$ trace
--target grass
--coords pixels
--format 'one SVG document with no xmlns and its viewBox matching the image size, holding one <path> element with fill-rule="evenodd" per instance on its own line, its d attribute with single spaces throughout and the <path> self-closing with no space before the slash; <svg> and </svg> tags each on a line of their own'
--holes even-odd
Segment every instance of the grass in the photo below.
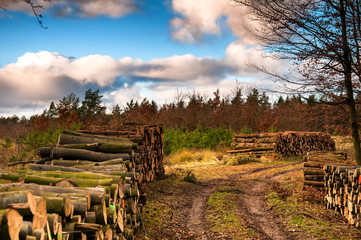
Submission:
<svg viewBox="0 0 361 240">
<path fill-rule="evenodd" d="M 292 174 L 292 177 L 285 178 L 278 184 L 271 186 L 267 198 L 268 207 L 272 209 L 283 219 L 287 229 L 289 231 L 301 232 L 300 237 L 304 238 L 313 239 L 358 239 L 360 235 L 360 231 L 355 228 L 348 227 L 346 222 L 341 215 L 333 211 L 325 209 L 323 202 L 320 202 L 317 194 L 302 190 L 302 173 Z"/>
<path fill-rule="evenodd" d="M 255 237 L 259 235 L 252 229 L 247 226 L 247 217 L 241 213 L 238 209 L 239 195 L 244 193 L 244 192 L 236 188 L 228 186 L 222 186 L 218 191 L 212 194 L 209 198 L 207 204 L 206 216 L 207 216 L 206 220 L 209 225 L 212 232 L 220 237 L 230 239 L 247 239 Z"/>
<path fill-rule="evenodd" d="M 278 184 L 269 184 L 266 203 L 269 209 L 277 215 L 284 225 L 285 229 L 300 239 L 359 239 L 360 231 L 348 225 L 344 218 L 336 212 L 325 209 L 323 202 L 323 197 L 312 191 L 303 191 L 303 177 L 302 172 L 297 170 L 301 165 L 290 165 L 242 176 L 229 182 L 228 176 L 244 173 L 249 173 L 256 169 L 272 167 L 281 164 L 299 162 L 303 157 L 279 158 L 272 158 L 272 156 L 266 156 L 255 161 L 249 161 L 234 165 L 227 163 L 224 153 L 210 150 L 186 150 L 167 157 L 166 178 L 147 184 L 148 200 L 145 206 L 145 219 L 147 234 L 144 238 L 153 239 L 198 239 L 187 231 L 186 221 L 189 216 L 182 210 L 190 206 L 192 197 L 202 187 L 202 183 L 216 179 L 225 179 L 221 186 L 207 199 L 205 219 L 207 229 L 212 235 L 221 239 L 257 239 L 262 238 L 254 227 L 254 223 L 240 205 L 241 199 L 245 196 L 243 191 L 247 191 L 250 180 L 257 181 L 267 181 L 264 176 L 276 176 L 278 172 L 289 172 L 283 177 L 277 177 Z M 196 184 L 184 181 L 187 174 Z"/>
<path fill-rule="evenodd" d="M 165 164 L 170 167 L 179 168 L 189 168 L 203 166 L 212 165 L 216 165 L 221 163 L 220 159 L 224 158 L 223 157 L 223 153 L 218 151 L 208 150 L 197 150 L 193 149 L 191 150 L 187 150 L 179 151 L 165 158 Z"/>
<path fill-rule="evenodd" d="M 185 175 L 182 171 L 177 174 L 170 174 L 163 179 L 148 183 L 147 186 L 147 202 L 144 208 L 144 221 L 147 234 L 142 236 L 145 239 L 176 239 L 181 237 L 179 236 L 187 236 L 185 221 L 178 221 L 177 219 L 182 218 L 186 219 L 188 216 L 182 216 L 182 212 L 181 209 L 190 202 L 187 201 L 187 194 L 195 194 L 189 189 L 197 189 L 198 185 L 183 181 Z M 181 239 L 187 239 L 186 237 Z"/>
</svg>

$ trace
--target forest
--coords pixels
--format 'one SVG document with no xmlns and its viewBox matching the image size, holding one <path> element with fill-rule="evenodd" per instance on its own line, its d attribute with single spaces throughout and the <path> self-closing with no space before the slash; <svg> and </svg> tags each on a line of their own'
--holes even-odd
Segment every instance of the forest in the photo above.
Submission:
<svg viewBox="0 0 361 240">
<path fill-rule="evenodd" d="M 299 94 L 295 95 L 279 96 L 273 102 L 266 93 L 254 88 L 245 91 L 241 88 L 235 88 L 232 95 L 224 96 L 218 89 L 214 91 L 213 96 L 207 97 L 195 91 L 188 94 L 178 94 L 173 102 L 160 105 L 154 101 L 145 98 L 141 101 L 132 100 L 126 103 L 118 103 L 111 109 L 106 109 L 102 100 L 102 96 L 99 91 L 90 89 L 86 91 L 82 103 L 79 97 L 72 93 L 62 98 L 57 102 L 51 102 L 49 108 L 44 110 L 41 115 L 34 115 L 29 118 L 15 116 L 9 117 L 0 117 L 0 139 L 5 136 L 14 137 L 22 133 L 27 133 L 31 130 L 54 130 L 60 127 L 67 129 L 85 129 L 100 128 L 116 130 L 123 124 L 135 123 L 140 124 L 159 124 L 168 129 L 181 129 L 193 132 L 197 127 L 226 128 L 238 133 L 255 133 L 285 131 L 321 131 L 336 135 L 344 135 L 349 133 L 348 111 L 346 105 L 332 105 L 322 104 L 322 98 L 314 95 L 303 96 Z"/>
</svg>

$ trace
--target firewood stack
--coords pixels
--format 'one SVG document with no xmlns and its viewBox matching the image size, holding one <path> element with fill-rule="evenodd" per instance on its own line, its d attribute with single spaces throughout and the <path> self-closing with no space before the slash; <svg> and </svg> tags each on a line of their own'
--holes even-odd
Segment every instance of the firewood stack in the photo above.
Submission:
<svg viewBox="0 0 361 240">
<path fill-rule="evenodd" d="M 325 165 L 335 163 L 343 164 L 347 164 L 347 155 L 342 152 L 324 152 L 316 151 L 314 152 L 308 152 L 304 157 L 303 169 L 304 177 L 304 186 L 311 186 L 323 190 L 325 186 L 324 181 L 325 174 L 323 169 Z"/>
<path fill-rule="evenodd" d="M 326 195 L 325 199 L 327 208 L 332 209 L 341 213 L 348 221 L 352 225 L 357 227 L 361 227 L 361 168 L 354 166 L 346 166 L 326 165 L 324 168 L 325 173 Z"/>
<path fill-rule="evenodd" d="M 148 182 L 153 181 L 154 178 L 164 176 L 163 157 L 163 144 L 164 140 L 163 129 L 158 126 L 154 127 L 144 126 L 141 130 L 142 143 L 138 148 L 138 152 L 141 156 L 135 160 L 137 165 L 142 166 L 145 179 Z"/>
<path fill-rule="evenodd" d="M 228 153 L 232 154 L 245 153 L 252 154 L 263 153 L 267 151 L 273 151 L 277 137 L 277 133 L 263 133 L 261 134 L 238 134 L 232 139 L 231 148 L 232 150 L 228 151 Z"/>
<path fill-rule="evenodd" d="M 328 133 L 316 132 L 285 132 L 278 134 L 274 149 L 276 153 L 279 153 L 285 156 L 296 156 L 304 154 L 311 151 L 335 151 L 335 143 L 331 137 Z"/>
<path fill-rule="evenodd" d="M 144 181 L 148 182 L 153 181 L 155 178 L 164 176 L 163 155 L 163 141 L 164 143 L 163 128 L 158 125 L 134 125 L 122 125 L 122 131 L 107 131 L 85 130 L 80 130 L 76 132 L 89 135 L 96 135 L 124 137 L 133 142 L 138 144 L 138 147 L 134 151 L 136 154 L 135 162 L 139 167 L 144 178 Z"/>
<path fill-rule="evenodd" d="M 0 172 L 0 177 L 14 183 L 0 185 L 0 239 L 133 239 L 134 233 L 141 229 L 142 209 L 145 202 L 145 181 L 150 181 L 164 173 L 162 159 L 163 136 L 161 128 L 150 128 L 145 128 L 143 135 L 130 132 L 122 132 L 122 136 L 111 134 L 93 134 L 81 132 L 66 132 L 60 135 L 56 147 L 40 148 L 41 160 L 22 169 Z"/>
</svg>

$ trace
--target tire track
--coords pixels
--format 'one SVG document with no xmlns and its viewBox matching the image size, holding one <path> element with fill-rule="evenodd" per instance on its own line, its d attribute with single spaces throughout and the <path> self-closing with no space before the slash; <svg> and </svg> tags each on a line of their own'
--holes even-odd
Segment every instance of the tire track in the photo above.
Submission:
<svg viewBox="0 0 361 240">
<path fill-rule="evenodd" d="M 188 211 L 188 217 L 187 226 L 191 234 L 194 234 L 199 239 L 203 240 L 210 239 L 210 237 L 207 233 L 208 227 L 205 222 L 205 215 L 206 203 L 210 195 L 216 192 L 217 188 L 224 184 L 236 181 L 243 181 L 240 177 L 248 176 L 256 173 L 269 171 L 274 169 L 283 168 L 289 166 L 296 166 L 301 163 L 300 162 L 281 164 L 263 168 L 258 168 L 246 173 L 241 173 L 229 175 L 226 179 L 213 179 L 204 183 L 202 188 L 196 193 L 192 201 L 192 205 Z M 267 184 L 265 181 L 259 182 L 252 181 L 252 187 L 246 191 L 245 197 L 242 200 L 242 208 L 245 209 L 249 216 L 255 224 L 257 229 L 270 239 L 290 239 L 286 233 L 275 222 L 269 220 L 274 217 L 271 212 L 265 210 L 264 204 L 265 202 L 265 194 L 267 191 Z M 286 174 L 300 169 L 296 169 L 286 170 L 279 173 L 274 173 L 271 175 L 267 175 L 264 180 L 270 180 L 283 174 Z"/>
</svg>

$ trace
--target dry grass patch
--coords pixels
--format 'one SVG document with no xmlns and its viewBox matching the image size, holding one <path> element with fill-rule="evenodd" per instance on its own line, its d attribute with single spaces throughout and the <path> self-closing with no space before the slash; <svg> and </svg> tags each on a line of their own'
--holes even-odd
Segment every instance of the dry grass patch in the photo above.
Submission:
<svg viewBox="0 0 361 240">
<path fill-rule="evenodd" d="M 189 168 L 201 166 L 216 165 L 221 163 L 220 159 L 224 158 L 223 157 L 223 153 L 222 152 L 207 150 L 184 150 L 182 151 L 181 151 L 166 157 L 165 162 L 166 165 L 175 168 L 182 168 L 191 167 Z"/>
</svg>

